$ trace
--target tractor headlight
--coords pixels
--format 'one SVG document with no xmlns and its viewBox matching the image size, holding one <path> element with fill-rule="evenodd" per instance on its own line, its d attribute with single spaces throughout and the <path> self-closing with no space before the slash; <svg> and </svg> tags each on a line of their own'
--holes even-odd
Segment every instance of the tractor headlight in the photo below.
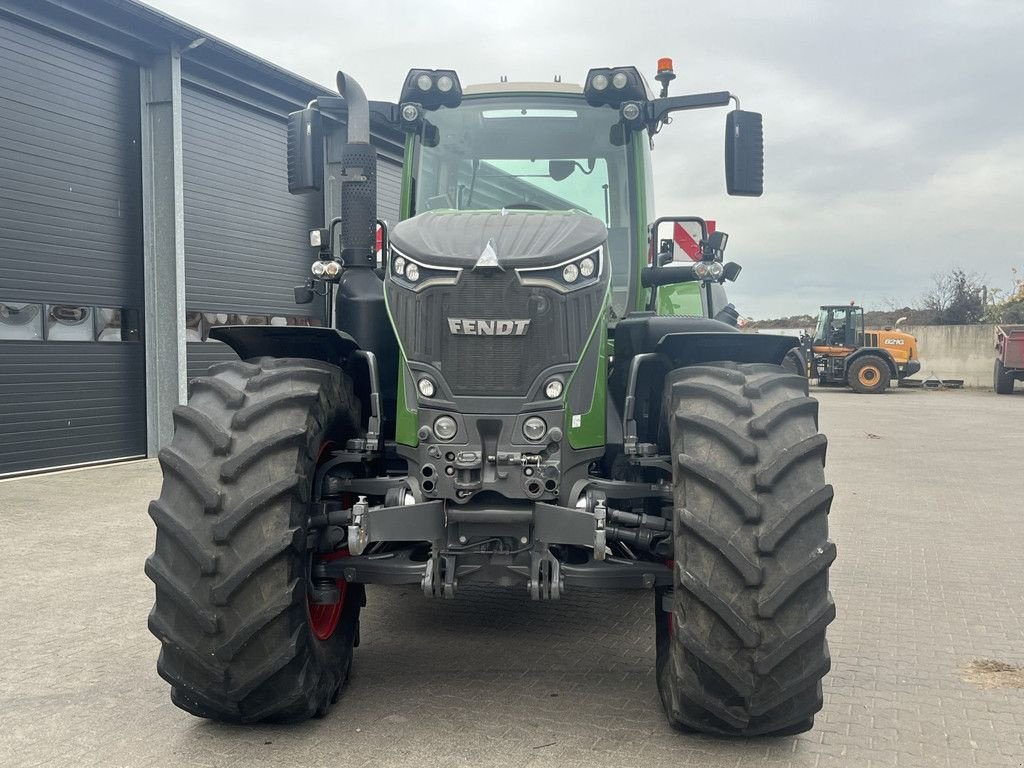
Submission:
<svg viewBox="0 0 1024 768">
<path fill-rule="evenodd" d="M 526 419 L 523 425 L 523 434 L 526 439 L 532 442 L 538 442 L 547 434 L 547 426 L 545 421 L 539 416 L 533 416 Z"/>
<path fill-rule="evenodd" d="M 557 378 L 551 378 L 545 385 L 545 396 L 549 399 L 557 399 L 562 395 L 563 389 L 563 384 L 561 380 Z"/>
<path fill-rule="evenodd" d="M 620 109 L 620 114 L 624 121 L 634 126 L 641 125 L 643 112 L 640 104 L 636 102 L 631 101 L 623 104 Z"/>
<path fill-rule="evenodd" d="M 434 423 L 433 428 L 434 433 L 437 438 L 444 441 L 449 441 L 455 437 L 457 433 L 457 424 L 453 417 L 442 415 L 437 418 Z"/>
<path fill-rule="evenodd" d="M 421 395 L 428 398 L 432 398 L 434 395 L 436 390 L 434 382 L 428 377 L 424 377 L 418 380 L 418 389 Z"/>
<path fill-rule="evenodd" d="M 594 251 L 571 259 L 556 265 L 545 267 L 518 268 L 516 272 L 522 285 L 527 286 L 543 286 L 553 288 L 562 292 L 583 288 L 597 283 L 602 275 L 602 247 Z"/>
<path fill-rule="evenodd" d="M 402 106 L 401 111 L 401 118 L 406 122 L 411 124 L 416 122 L 420 116 L 420 110 L 415 104 L 407 103 Z"/>
<path fill-rule="evenodd" d="M 311 271 L 314 277 L 318 278 L 322 278 L 324 275 L 326 262 L 318 260 L 312 264 Z"/>
<path fill-rule="evenodd" d="M 636 67 L 595 68 L 589 71 L 585 80 L 584 94 L 588 103 L 592 106 L 611 106 L 617 109 L 625 102 L 646 102 L 652 98 L 648 91 L 646 84 Z"/>
<path fill-rule="evenodd" d="M 461 103 L 462 90 L 458 75 L 452 70 L 439 70 L 413 69 L 408 73 L 401 92 L 399 103 L 403 105 L 410 103 L 417 104 L 426 110 L 435 110 L 441 107 L 456 107 Z"/>
<path fill-rule="evenodd" d="M 341 270 L 341 265 L 336 261 L 331 260 L 324 262 L 324 268 L 323 273 L 326 278 L 336 278 L 339 274 Z"/>
<path fill-rule="evenodd" d="M 391 246 L 390 251 L 391 255 L 390 268 L 388 275 L 389 280 L 407 289 L 418 291 L 428 286 L 440 284 L 453 285 L 458 282 L 462 272 L 462 268 L 456 268 L 435 266 L 416 261 Z"/>
</svg>

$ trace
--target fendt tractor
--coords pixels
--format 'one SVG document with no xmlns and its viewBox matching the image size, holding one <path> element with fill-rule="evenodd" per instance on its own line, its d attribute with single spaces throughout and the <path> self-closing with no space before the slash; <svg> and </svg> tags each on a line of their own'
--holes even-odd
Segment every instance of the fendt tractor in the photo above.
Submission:
<svg viewBox="0 0 1024 768">
<path fill-rule="evenodd" d="M 160 452 L 163 488 L 149 509 L 157 527 L 155 551 L 145 567 L 157 590 L 149 625 L 162 644 L 158 667 L 176 705 L 198 716 L 231 722 L 294 721 L 326 713 L 348 679 L 368 585 L 417 585 L 428 598 L 454 598 L 462 586 L 487 582 L 547 601 L 586 588 L 651 591 L 658 689 L 669 721 L 682 730 L 744 736 L 795 733 L 811 728 L 830 661 L 824 632 L 836 613 L 827 582 L 836 549 L 826 536 L 832 490 L 823 477 L 826 445 L 804 377 L 780 365 L 796 338 L 739 333 L 723 287 L 741 268 L 723 258 L 727 237 L 692 217 L 654 218 L 650 146 L 655 135 L 680 111 L 726 106 L 725 166 L 728 193 L 759 197 L 763 182 L 762 120 L 727 91 L 670 97 L 671 63 L 661 61 L 657 97 L 634 66 L 591 69 L 583 85 L 511 82 L 463 88 L 455 71 L 415 69 L 406 78 L 398 104 L 369 102 L 353 77 L 338 73 L 339 96 L 323 96 L 289 118 L 288 157 L 290 191 L 324 195 L 326 226 L 312 232 L 311 281 L 295 290 L 298 302 L 324 301 L 325 327 L 222 327 L 211 333 L 240 356 L 191 381 L 188 405 L 176 407 L 174 440 Z M 370 142 L 370 114 L 406 135 L 400 221 L 389 228 L 377 221 L 376 150 Z M 702 228 L 700 261 L 661 250 L 660 226 L 680 222 Z M 676 315 L 657 314 L 659 288 L 670 286 Z"/>
</svg>

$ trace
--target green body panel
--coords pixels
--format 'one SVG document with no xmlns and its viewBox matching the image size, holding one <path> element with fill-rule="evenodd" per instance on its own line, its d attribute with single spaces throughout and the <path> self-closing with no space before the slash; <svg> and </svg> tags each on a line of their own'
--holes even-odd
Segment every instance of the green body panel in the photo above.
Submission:
<svg viewBox="0 0 1024 768">
<path fill-rule="evenodd" d="M 418 432 L 417 410 L 407 406 L 405 396 L 406 392 L 405 379 L 409 374 L 407 368 L 404 352 L 399 353 L 399 379 L 396 400 L 396 442 L 415 448 L 419 443 Z"/>
<path fill-rule="evenodd" d="M 569 410 L 566 398 L 566 430 L 570 446 L 575 450 L 603 446 L 606 440 L 606 412 L 608 355 L 604 354 L 608 345 L 608 324 L 603 322 L 604 312 L 602 312 L 595 326 L 596 333 L 592 335 L 587 347 L 584 351 L 584 357 L 594 344 L 598 345 L 598 359 L 592 398 L 589 410 L 583 414 L 572 414 Z M 578 366 L 572 377 L 567 391 L 571 388 L 572 382 L 580 368 Z M 579 417 L 579 426 L 573 426 L 575 417 Z"/>
<path fill-rule="evenodd" d="M 642 311 L 646 307 L 651 290 L 641 288 L 641 277 L 643 269 L 648 265 L 642 255 L 648 252 L 647 228 L 653 217 L 648 217 L 648 209 L 646 168 L 648 164 L 643 143 L 640 138 L 642 134 L 633 133 L 630 142 L 632 149 L 634 193 L 635 197 L 634 203 L 635 229 L 634 235 L 637 258 L 634 267 L 635 303 L 631 310 Z"/>
<path fill-rule="evenodd" d="M 597 345 L 598 359 L 590 406 L 587 412 L 582 414 L 571 414 L 568 404 L 568 394 L 580 369 L 579 363 L 570 378 L 565 397 L 566 432 L 570 446 L 576 450 L 604 445 L 606 440 L 607 372 L 609 343 L 607 319 L 611 297 L 611 281 L 609 281 L 603 302 L 589 340 L 580 360 L 593 351 L 593 346 Z M 579 417 L 579 426 L 574 426 L 574 417 Z"/>
<path fill-rule="evenodd" d="M 417 409 L 406 404 L 406 378 L 410 375 L 407 367 L 406 358 L 401 338 L 395 326 L 386 289 L 384 293 L 385 304 L 392 327 L 399 349 L 398 379 L 396 397 L 396 434 L 395 438 L 397 443 L 413 447 L 418 446 L 418 428 Z M 385 268 L 391 267 L 385 260 Z"/>
<path fill-rule="evenodd" d="M 413 170 L 415 155 L 415 135 L 409 132 L 406 136 L 404 151 L 402 183 L 400 199 L 400 219 L 403 220 L 410 217 L 412 208 Z"/>
</svg>

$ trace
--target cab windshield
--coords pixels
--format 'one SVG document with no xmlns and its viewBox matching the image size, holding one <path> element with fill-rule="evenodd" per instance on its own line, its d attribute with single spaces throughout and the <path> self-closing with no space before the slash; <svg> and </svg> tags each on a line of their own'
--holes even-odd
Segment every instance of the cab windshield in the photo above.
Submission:
<svg viewBox="0 0 1024 768">
<path fill-rule="evenodd" d="M 614 311 L 621 317 L 626 307 L 630 275 L 630 217 L 627 148 L 613 145 L 610 134 L 620 118 L 614 109 L 589 107 L 581 96 L 510 96 L 466 97 L 458 108 L 430 112 L 419 144 L 413 213 L 439 209 L 478 210 L 507 208 L 533 210 L 580 210 L 602 220 L 608 228 Z"/>
</svg>

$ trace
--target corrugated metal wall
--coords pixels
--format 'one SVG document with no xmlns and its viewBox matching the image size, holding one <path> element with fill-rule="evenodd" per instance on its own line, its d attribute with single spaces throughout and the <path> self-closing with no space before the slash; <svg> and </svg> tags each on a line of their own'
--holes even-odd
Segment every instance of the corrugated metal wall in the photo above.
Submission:
<svg viewBox="0 0 1024 768">
<path fill-rule="evenodd" d="M 285 115 L 269 115 L 189 85 L 183 88 L 182 121 L 184 181 L 186 301 L 189 310 L 287 315 L 316 315 L 318 304 L 295 306 L 292 288 L 306 280 L 311 257 L 307 231 L 322 224 L 322 204 L 316 195 L 289 195 L 287 184 Z"/>
<path fill-rule="evenodd" d="M 0 219 L 0 474 L 146 454 L 144 349 L 137 331 L 143 303 L 138 66 L 7 18 L 0 20 Z"/>
<path fill-rule="evenodd" d="M 214 342 L 199 342 L 213 323 L 262 321 L 271 316 L 276 323 L 308 317 L 322 323 L 322 301 L 297 306 L 294 302 L 293 287 L 305 283 L 315 254 L 308 244 L 308 230 L 324 225 L 322 196 L 316 194 L 292 195 L 287 191 L 286 140 L 286 116 L 273 114 L 194 85 L 183 88 L 183 143 L 187 320 L 190 341 L 187 346 L 188 376 L 202 375 L 212 363 L 237 358 L 227 346 Z M 398 222 L 402 166 L 392 158 L 380 157 L 378 165 L 378 216 L 393 224 Z"/>
<path fill-rule="evenodd" d="M 149 56 L 111 43 L 110 54 L 102 35 L 82 34 L 91 44 L 75 41 L 65 19 L 56 22 L 62 33 L 0 13 L 0 475 L 146 454 L 145 348 L 141 337 L 145 314 L 142 229 L 140 73 Z M 211 363 L 235 357 L 221 344 L 201 341 L 212 324 L 228 322 L 319 322 L 322 304 L 294 305 L 292 288 L 305 281 L 313 254 L 306 244 L 308 230 L 323 224 L 322 201 L 318 195 L 294 196 L 287 193 L 285 119 L 289 100 L 272 81 L 265 94 L 257 83 L 185 62 L 182 95 L 182 131 L 188 375 L 201 375 Z M 379 170 L 380 216 L 397 222 L 402 167 L 396 158 L 381 158 Z"/>
</svg>

